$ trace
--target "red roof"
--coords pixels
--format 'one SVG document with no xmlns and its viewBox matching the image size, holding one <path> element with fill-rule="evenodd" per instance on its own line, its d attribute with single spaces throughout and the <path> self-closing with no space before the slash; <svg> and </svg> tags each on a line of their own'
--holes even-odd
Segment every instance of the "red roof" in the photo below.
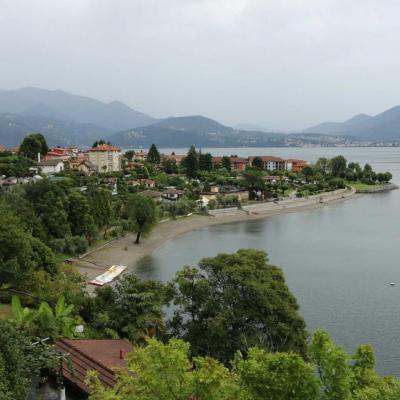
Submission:
<svg viewBox="0 0 400 400">
<path fill-rule="evenodd" d="M 107 387 L 113 387 L 116 382 L 115 372 L 126 367 L 126 363 L 125 358 L 127 353 L 133 351 L 132 345 L 125 340 L 97 340 L 75 339 L 68 339 L 60 338 L 56 344 L 57 350 L 68 354 L 72 365 L 73 375 L 64 361 L 63 367 L 63 374 L 65 379 L 74 384 L 86 393 L 89 393 L 89 389 L 84 382 L 88 371 L 96 371 L 102 384 Z"/>
<path fill-rule="evenodd" d="M 104 144 L 105 145 L 100 145 L 96 147 L 90 149 L 91 152 L 98 151 L 120 151 L 120 148 L 116 147 L 116 146 Z"/>
<path fill-rule="evenodd" d="M 252 156 L 248 158 L 252 161 L 256 158 L 260 158 L 263 162 L 270 161 L 280 162 L 285 161 L 282 158 L 273 156 Z"/>
</svg>

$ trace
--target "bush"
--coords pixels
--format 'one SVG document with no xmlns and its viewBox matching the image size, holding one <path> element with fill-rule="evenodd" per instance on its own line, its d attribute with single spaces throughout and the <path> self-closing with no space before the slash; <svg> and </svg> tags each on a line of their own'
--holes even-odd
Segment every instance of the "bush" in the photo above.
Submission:
<svg viewBox="0 0 400 400">
<path fill-rule="evenodd" d="M 88 242 L 86 238 L 82 236 L 69 236 L 62 239 L 52 239 L 49 243 L 49 247 L 56 252 L 61 253 L 76 255 L 84 253 L 88 247 Z"/>
</svg>

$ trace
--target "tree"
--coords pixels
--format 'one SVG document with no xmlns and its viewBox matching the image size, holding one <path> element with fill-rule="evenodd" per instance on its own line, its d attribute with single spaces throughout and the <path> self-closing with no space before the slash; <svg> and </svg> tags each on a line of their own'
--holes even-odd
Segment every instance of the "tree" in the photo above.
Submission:
<svg viewBox="0 0 400 400">
<path fill-rule="evenodd" d="M 161 161 L 161 166 L 164 172 L 168 174 L 174 174 L 178 172 L 178 168 L 176 162 L 176 160 L 172 159 L 165 159 Z"/>
<path fill-rule="evenodd" d="M 199 167 L 198 156 L 194 146 L 191 146 L 184 160 L 184 164 L 186 171 L 186 176 L 190 179 L 197 177 Z"/>
<path fill-rule="evenodd" d="M 55 354 L 50 346 L 45 344 L 32 345 L 33 340 L 12 321 L 8 321 L 0 320 L 0 399 L 5 400 L 27 400 L 33 377 L 38 377 L 44 368 L 50 369 L 55 366 Z"/>
<path fill-rule="evenodd" d="M 154 201 L 151 199 L 139 194 L 136 194 L 131 196 L 128 200 L 127 209 L 130 221 L 132 225 L 133 231 L 137 233 L 135 243 L 138 244 L 140 243 L 140 237 L 150 232 L 156 223 L 158 218 L 157 211 Z"/>
<path fill-rule="evenodd" d="M 75 334 L 75 328 L 81 321 L 74 313 L 74 304 L 66 305 L 64 296 L 62 296 L 58 299 L 54 309 L 46 302 L 42 301 L 37 310 L 35 309 L 23 308 L 18 297 L 13 295 L 12 300 L 12 309 L 13 317 L 19 327 L 27 332 L 31 337 L 48 337 L 55 339 L 60 336 L 69 337 L 73 337 Z"/>
<path fill-rule="evenodd" d="M 9 285 L 15 289 L 34 290 L 36 283 L 34 277 L 35 271 L 43 271 L 49 274 L 54 275 L 57 271 L 57 266 L 53 254 L 49 248 L 38 239 L 33 237 L 31 233 L 25 229 L 23 225 L 19 220 L 5 205 L 0 202 L 0 282 Z"/>
<path fill-rule="evenodd" d="M 104 188 L 92 188 L 89 193 L 91 213 L 93 217 L 94 223 L 99 227 L 104 227 L 104 238 L 107 234 L 107 230 L 113 219 L 114 215 L 113 209 L 112 196 L 110 191 Z"/>
<path fill-rule="evenodd" d="M 256 156 L 253 160 L 252 162 L 252 166 L 253 168 L 261 170 L 264 169 L 264 165 L 263 161 L 260 157 Z"/>
<path fill-rule="evenodd" d="M 314 374 L 314 366 L 306 362 L 300 355 L 293 353 L 273 353 L 267 352 L 258 348 L 250 348 L 247 359 L 237 356 L 234 365 L 240 380 L 240 384 L 245 388 L 251 400 L 262 400 L 266 399 L 275 400 L 315 400 L 319 399 L 319 383 Z"/>
<path fill-rule="evenodd" d="M 322 393 L 321 400 L 339 400 L 346 399 L 350 397 L 351 378 L 349 362 L 349 358 L 343 349 L 334 344 L 328 334 L 325 331 L 319 330 L 315 332 L 310 348 L 310 357 L 317 367 L 317 369 L 322 388 Z"/>
<path fill-rule="evenodd" d="M 46 233 L 47 239 L 56 238 L 63 238 L 70 234 L 70 226 L 68 222 L 67 205 L 67 197 L 64 191 L 57 185 L 46 179 L 39 182 L 31 184 L 25 186 L 26 193 L 25 197 L 32 205 L 36 213 L 39 218 Z"/>
<path fill-rule="evenodd" d="M 200 155 L 199 153 L 199 169 L 202 171 L 211 171 L 213 167 L 212 160 L 212 155 L 209 153 L 204 153 L 206 154 L 201 153 Z"/>
<path fill-rule="evenodd" d="M 87 314 L 87 319 L 96 336 L 114 338 L 127 338 L 133 342 L 137 343 L 152 331 L 162 332 L 164 327 L 162 306 L 165 302 L 165 298 L 163 284 L 159 282 L 148 280 L 143 281 L 131 274 L 117 281 L 114 287 L 110 286 L 100 288 L 96 290 L 96 296 L 91 299 L 84 314 Z"/>
<path fill-rule="evenodd" d="M 150 147 L 147 157 L 147 161 L 153 164 L 159 164 L 161 159 L 160 154 L 155 144 L 152 144 Z"/>
<path fill-rule="evenodd" d="M 304 354 L 306 347 L 305 342 L 307 337 L 304 320 L 298 315 L 298 306 L 296 300 L 287 287 L 281 270 L 268 264 L 267 256 L 265 252 L 255 250 L 243 249 L 233 254 L 220 254 L 213 258 L 206 258 L 200 261 L 199 269 L 187 267 L 177 273 L 171 284 L 175 309 L 174 316 L 170 322 L 171 334 L 189 341 L 194 355 L 210 355 L 225 363 L 231 359 L 237 350 L 245 352 L 254 345 L 273 351 L 294 351 Z"/>
<path fill-rule="evenodd" d="M 235 400 L 245 399 L 240 396 L 240 391 L 232 373 L 225 367 L 213 359 L 199 357 L 193 360 L 189 359 L 189 345 L 181 340 L 171 339 L 166 345 L 153 339 L 149 339 L 146 347 L 138 348 L 128 356 L 128 371 L 119 375 L 117 383 L 113 389 L 104 389 L 93 372 L 89 377 L 90 386 L 94 392 L 89 400 L 126 400 L 130 399 L 143 400 Z"/>
<path fill-rule="evenodd" d="M 257 192 L 265 190 L 265 181 L 263 180 L 263 176 L 264 176 L 263 172 L 259 170 L 250 168 L 244 171 L 243 174 L 244 185 L 249 192 L 249 199 L 251 200 L 256 198 L 257 196 Z"/>
<path fill-rule="evenodd" d="M 324 157 L 322 157 L 318 159 L 315 165 L 315 168 L 323 175 L 330 175 L 331 171 L 331 161 L 328 159 Z"/>
<path fill-rule="evenodd" d="M 346 159 L 341 155 L 340 155 L 331 159 L 331 172 L 334 177 L 339 177 L 344 178 L 345 176 L 346 169 L 347 163 Z"/>
<path fill-rule="evenodd" d="M 133 150 L 129 150 L 124 153 L 124 158 L 125 156 L 126 160 L 131 161 L 133 160 L 135 153 L 135 151 Z"/>
<path fill-rule="evenodd" d="M 39 133 L 34 134 L 30 134 L 26 136 L 20 146 L 19 150 L 19 154 L 23 155 L 28 158 L 33 160 L 37 160 L 38 154 L 44 155 L 48 153 L 48 148 L 47 143 L 43 135 Z"/>
<path fill-rule="evenodd" d="M 68 219 L 71 226 L 71 231 L 73 235 L 85 236 L 89 243 L 91 243 L 94 230 L 94 223 L 89 202 L 85 196 L 75 191 L 71 191 L 68 196 Z"/>
<path fill-rule="evenodd" d="M 226 156 L 223 156 L 222 159 L 221 164 L 222 162 L 222 167 L 226 169 L 227 171 L 231 171 L 231 164 L 230 157 Z"/>
</svg>

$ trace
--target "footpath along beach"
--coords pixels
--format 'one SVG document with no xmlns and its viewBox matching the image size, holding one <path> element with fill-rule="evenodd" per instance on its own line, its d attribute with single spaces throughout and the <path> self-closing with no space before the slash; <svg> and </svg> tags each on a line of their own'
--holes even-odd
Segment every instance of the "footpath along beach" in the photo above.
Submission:
<svg viewBox="0 0 400 400">
<path fill-rule="evenodd" d="M 277 203 L 271 202 L 253 204 L 245 206 L 241 209 L 233 208 L 212 210 L 210 216 L 193 215 L 179 219 L 160 222 L 151 233 L 149 237 L 143 239 L 139 246 L 134 243 L 135 235 L 130 234 L 112 241 L 80 258 L 74 263 L 80 273 L 85 274 L 87 282 L 106 271 L 111 265 L 124 265 L 128 267 L 125 273 L 130 273 L 138 261 L 154 251 L 165 242 L 185 233 L 197 229 L 218 224 L 255 220 L 277 215 L 310 210 L 363 195 L 356 193 L 354 189 L 343 189 L 319 195 L 311 196 L 307 198 L 294 198 L 281 201 Z M 88 284 L 88 290 L 93 291 L 94 287 Z"/>
</svg>

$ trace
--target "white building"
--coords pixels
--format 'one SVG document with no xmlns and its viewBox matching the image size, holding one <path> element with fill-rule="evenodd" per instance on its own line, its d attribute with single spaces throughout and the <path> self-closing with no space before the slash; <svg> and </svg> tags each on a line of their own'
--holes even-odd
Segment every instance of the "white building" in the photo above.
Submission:
<svg viewBox="0 0 400 400">
<path fill-rule="evenodd" d="M 64 163 L 62 160 L 58 159 L 51 159 L 47 160 L 43 160 L 38 163 L 38 166 L 40 170 L 44 175 L 48 175 L 58 173 L 64 170 Z"/>
<path fill-rule="evenodd" d="M 115 146 L 109 145 L 100 145 L 90 149 L 89 152 L 89 160 L 96 168 L 98 172 L 113 172 L 121 170 L 121 150 Z"/>
</svg>

